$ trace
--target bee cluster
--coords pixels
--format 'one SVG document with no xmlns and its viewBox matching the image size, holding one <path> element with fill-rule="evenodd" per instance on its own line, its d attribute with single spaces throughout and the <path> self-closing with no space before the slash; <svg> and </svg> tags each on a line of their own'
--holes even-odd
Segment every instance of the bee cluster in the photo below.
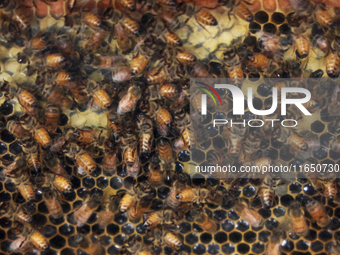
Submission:
<svg viewBox="0 0 340 255">
<path fill-rule="evenodd" d="M 339 72 L 339 3 L 333 0 L 318 1 L 306 0 L 235 0 L 218 1 L 194 0 L 181 1 L 169 0 L 145 1 L 124 0 L 108 1 L 21 0 L 1 2 L 1 81 L 0 152 L 1 157 L 0 208 L 0 254 L 165 254 L 281 254 L 320 253 L 339 254 L 338 232 L 340 215 L 337 178 L 299 178 L 290 182 L 276 176 L 260 179 L 240 179 L 220 180 L 221 176 L 205 176 L 198 174 L 191 179 L 187 173 L 190 150 L 203 150 L 199 160 L 237 160 L 257 165 L 268 164 L 278 159 L 302 165 L 301 158 L 331 164 L 340 159 L 339 121 L 337 117 L 339 85 L 328 83 L 312 87 L 313 102 L 306 107 L 321 117 L 310 125 L 310 131 L 304 134 L 277 129 L 271 132 L 246 134 L 236 128 L 224 129 L 220 135 L 210 125 L 204 126 L 190 122 L 190 78 L 230 77 L 235 85 L 242 86 L 242 79 L 322 77 L 338 78 Z M 197 136 L 191 145 L 190 127 L 202 128 L 201 138 L 211 138 L 209 144 L 201 144 Z M 257 85 L 258 101 L 266 100 L 273 84 Z M 227 153 L 217 150 L 223 140 L 229 144 Z M 283 144 L 292 147 L 296 154 L 291 153 Z M 264 151 L 262 157 L 257 154 L 258 150 Z"/>
</svg>

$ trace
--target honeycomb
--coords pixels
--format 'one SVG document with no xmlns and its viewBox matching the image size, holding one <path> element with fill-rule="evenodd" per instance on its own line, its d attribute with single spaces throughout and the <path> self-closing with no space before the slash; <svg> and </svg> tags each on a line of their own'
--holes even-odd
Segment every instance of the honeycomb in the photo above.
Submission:
<svg viewBox="0 0 340 255">
<path fill-rule="evenodd" d="M 0 254 L 104 254 L 201 254 L 275 254 L 266 250 L 278 232 L 282 233 L 276 254 L 339 254 L 333 250 L 339 237 L 340 220 L 340 208 L 336 199 L 329 199 L 317 185 L 307 176 L 298 176 L 275 189 L 274 205 L 268 207 L 264 206 L 259 192 L 265 180 L 253 178 L 239 179 L 226 189 L 217 178 L 198 174 L 187 180 L 186 185 L 199 190 L 210 187 L 222 193 L 222 201 L 218 203 L 182 203 L 180 208 L 174 209 L 176 215 L 170 224 L 162 223 L 153 228 L 145 228 L 145 222 L 152 213 L 165 211 L 169 207 L 167 199 L 179 178 L 189 178 L 190 148 L 176 149 L 169 176 L 164 177 L 161 185 L 152 187 L 148 194 L 152 195 L 146 211 L 136 219 L 129 218 L 132 208 L 125 212 L 115 209 L 113 219 L 103 229 L 99 224 L 99 214 L 105 210 L 105 204 L 149 180 L 149 167 L 155 157 L 159 158 L 158 145 L 165 141 L 172 145 L 182 135 L 175 132 L 165 134 L 154 124 L 153 130 L 154 138 L 151 155 L 140 156 L 141 166 L 137 176 L 132 176 L 127 171 L 124 160 L 124 145 L 122 141 L 114 142 L 117 151 L 118 163 L 114 172 L 108 173 L 102 169 L 102 162 L 106 151 L 99 146 L 99 156 L 95 158 L 96 169 L 90 173 L 80 173 L 78 163 L 67 154 L 67 150 L 54 153 L 67 174 L 73 190 L 60 193 L 58 197 L 62 210 L 62 216 L 53 218 L 47 206 L 38 179 L 52 173 L 46 163 L 50 155 L 48 147 L 39 146 L 41 168 L 32 171 L 25 165 L 23 174 L 27 172 L 35 193 L 35 199 L 26 200 L 18 189 L 14 179 L 5 174 L 11 163 L 22 157 L 27 160 L 24 139 L 18 138 L 9 131 L 8 123 L 14 120 L 23 123 L 22 116 L 27 117 L 27 110 L 18 99 L 19 90 L 12 95 L 5 90 L 5 81 L 27 90 L 37 98 L 39 112 L 36 117 L 39 123 L 45 125 L 41 113 L 49 102 L 40 93 L 51 85 L 57 86 L 53 74 L 62 71 L 77 73 L 84 75 L 90 87 L 97 83 L 103 85 L 108 83 L 112 87 L 106 88 L 112 100 L 112 105 L 107 109 L 93 107 L 93 92 L 86 87 L 84 91 L 91 97 L 84 103 L 80 103 L 71 90 L 62 87 L 63 96 L 71 95 L 72 107 L 60 107 L 57 129 L 49 134 L 52 140 L 66 135 L 70 131 L 91 127 L 96 133 L 96 142 L 102 137 L 114 140 L 107 117 L 107 111 L 115 111 L 128 89 L 136 83 L 142 88 L 143 94 L 135 109 L 118 117 L 124 123 L 123 132 L 132 124 L 135 135 L 139 135 L 136 124 L 141 102 L 149 100 L 156 102 L 154 92 L 159 90 L 159 84 L 147 84 L 148 74 L 162 65 L 162 61 L 172 61 L 184 71 L 184 75 L 178 71 L 168 74 L 167 79 L 174 75 L 184 95 L 188 97 L 188 78 L 198 77 L 194 70 L 198 66 L 208 71 L 206 77 L 227 77 L 223 53 L 234 46 L 244 44 L 250 52 L 262 53 L 258 40 L 265 33 L 289 38 L 293 34 L 298 33 L 304 25 L 303 33 L 310 42 L 309 56 L 304 58 L 297 56 L 295 42 L 290 42 L 279 63 L 278 72 L 282 77 L 311 78 L 331 77 L 327 65 L 329 56 L 337 55 L 339 3 L 335 1 L 282 0 L 220 1 L 186 1 L 189 6 L 206 10 L 218 20 L 218 26 L 208 26 L 198 22 L 197 14 L 188 15 L 166 5 L 168 1 L 137 1 L 137 12 L 132 12 L 121 6 L 123 2 L 105 1 L 37 1 L 24 0 L 20 1 L 5 1 L 0 4 L 2 23 L 0 51 L 1 61 L 1 111 L 0 156 L 2 162 L 0 188 Z M 52 33 L 69 34 L 76 52 L 83 58 L 87 51 L 103 56 L 112 55 L 124 56 L 126 62 L 117 64 L 118 68 L 102 69 L 88 64 L 84 58 L 69 67 L 44 71 L 39 61 L 49 54 L 58 53 L 62 51 L 52 39 L 46 52 L 30 55 L 24 50 L 31 47 L 27 42 L 39 36 L 39 31 L 48 31 Z M 317 150 L 313 151 L 313 158 L 322 163 L 339 163 L 340 154 L 330 148 L 330 144 L 338 138 L 337 106 L 331 114 L 328 107 L 324 106 L 317 110 L 317 118 L 306 127 L 321 142 Z M 126 53 L 117 42 L 116 32 L 108 33 L 97 48 L 91 51 L 88 43 L 95 31 L 101 31 L 89 22 L 85 22 L 86 13 L 94 13 L 107 22 L 114 21 L 114 27 L 122 26 L 119 15 L 139 21 L 141 36 L 128 34 L 126 44 L 132 43 Z M 164 30 L 165 23 L 161 17 L 165 13 L 174 14 L 179 21 L 179 25 L 168 29 L 177 34 L 183 43 L 183 48 L 195 56 L 195 66 L 186 66 L 173 60 L 173 54 L 166 46 L 160 32 Z M 112 80 L 112 69 L 114 74 L 122 67 L 130 66 L 137 52 L 155 51 L 155 44 L 160 59 L 151 59 L 147 71 L 135 79 L 129 77 L 127 81 Z M 291 164 L 301 164 L 281 143 L 271 139 L 262 139 L 261 150 L 273 160 L 279 159 Z M 11 245 L 24 234 L 20 227 L 26 226 L 42 234 L 48 244 L 48 248 L 37 247 L 35 242 L 28 250 L 11 250 Z M 289 210 L 294 201 L 298 201 L 307 220 L 308 232 L 303 237 L 292 232 Z M 325 210 L 331 221 L 326 227 L 320 227 L 306 209 L 309 197 L 325 205 Z M 96 195 L 101 197 L 101 203 L 80 227 L 75 220 L 75 214 L 83 204 Z M 243 201 L 263 218 L 264 223 L 257 227 L 245 220 L 235 208 L 235 200 Z M 6 33 L 6 23 L 19 17 L 23 8 L 29 21 L 29 36 L 20 29 L 15 33 Z M 1 208 L 10 203 L 20 206 L 31 219 L 28 224 L 16 221 Z M 179 249 L 172 248 L 162 237 L 154 242 L 152 238 L 158 230 L 165 232 L 174 228 L 173 233 L 183 242 Z M 330 26 L 322 26 L 315 15 L 305 16 L 309 6 L 327 11 L 331 20 Z M 196 209 L 216 224 L 216 231 L 207 231 L 197 221 Z M 242 66 L 246 78 L 258 79 L 276 74 L 255 70 L 248 70 L 246 66 Z M 221 140 L 218 132 L 206 125 L 213 145 Z M 173 99 L 160 98 L 165 102 L 159 103 L 174 116 L 175 112 L 171 111 Z M 325 37 L 329 45 L 326 52 L 316 44 L 316 38 Z M 97 150 L 97 143 L 87 147 L 76 139 L 72 143 L 88 151 Z M 258 91 L 261 105 L 268 95 L 266 87 Z M 248 18 L 240 15 L 240 7 L 250 11 Z M 133 243 L 141 244 L 142 250 L 132 250 Z M 28 62 L 18 57 L 21 53 L 29 55 Z M 147 33 L 160 40 L 148 42 Z M 30 66 L 39 67 L 32 74 L 28 73 Z M 202 149 L 202 158 L 206 158 L 210 152 Z M 182 108 L 189 113 L 188 101 Z M 31 237 L 20 242 L 21 247 L 25 244 Z M 173 2 L 179 8 L 183 2 Z M 337 67 L 334 77 L 339 76 Z"/>
</svg>

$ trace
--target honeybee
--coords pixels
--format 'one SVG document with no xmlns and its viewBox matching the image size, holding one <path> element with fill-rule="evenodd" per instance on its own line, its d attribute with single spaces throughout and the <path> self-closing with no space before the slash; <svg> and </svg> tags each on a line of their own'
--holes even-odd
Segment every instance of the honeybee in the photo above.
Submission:
<svg viewBox="0 0 340 255">
<path fill-rule="evenodd" d="M 122 194 L 118 194 L 116 195 L 111 197 L 110 202 L 105 205 L 103 210 L 98 214 L 98 223 L 101 228 L 104 228 L 112 222 L 114 218 L 114 216 L 119 207 L 120 200 L 122 199 Z"/>
<path fill-rule="evenodd" d="M 117 156 L 116 150 L 114 148 L 114 144 L 108 139 L 107 138 L 104 142 L 104 146 L 105 154 L 101 164 L 104 171 L 111 174 L 115 173 L 118 161 Z"/>
<path fill-rule="evenodd" d="M 260 53 L 256 54 L 248 54 L 246 58 L 247 58 L 249 64 L 257 69 L 263 69 L 269 66 L 269 62 L 270 60 L 264 55 Z"/>
<path fill-rule="evenodd" d="M 57 195 L 55 191 L 50 190 L 43 193 L 44 201 L 47 208 L 51 217 L 54 218 L 58 218 L 62 216 L 63 215 L 63 211 L 61 206 L 57 198 Z"/>
<path fill-rule="evenodd" d="M 92 33 L 92 34 L 85 46 L 85 49 L 88 49 L 92 51 L 92 52 L 96 52 L 100 47 L 105 40 L 108 34 L 105 31 L 101 30 L 94 30 Z"/>
<path fill-rule="evenodd" d="M 28 136 L 29 133 L 28 130 L 24 129 L 24 128 L 19 121 L 11 120 L 9 122 L 8 120 L 6 127 L 9 132 L 13 134 L 16 138 L 21 139 L 22 139 Z"/>
<path fill-rule="evenodd" d="M 175 6 L 177 3 L 177 1 L 175 0 L 157 0 L 157 3 L 163 6 Z"/>
<path fill-rule="evenodd" d="M 11 95 L 15 96 L 18 100 L 20 105 L 24 108 L 25 112 L 30 115 L 33 116 L 37 115 L 38 108 L 38 104 L 36 99 L 31 93 L 26 90 L 17 87 L 12 85 L 9 85 L 9 83 L 5 81 L 1 86 L 1 90 L 6 89 L 7 86 L 11 86 L 9 88 L 10 95 Z"/>
<path fill-rule="evenodd" d="M 262 132 L 259 132 L 255 130 L 256 131 L 251 132 L 246 136 L 244 140 L 243 145 L 238 158 L 240 162 L 248 162 L 257 157 L 259 153 L 262 137 Z"/>
<path fill-rule="evenodd" d="M 58 72 L 56 77 L 55 80 L 55 81 L 58 85 L 65 86 L 69 85 L 70 83 L 75 81 L 75 76 L 69 73 L 62 71 L 63 72 Z"/>
<path fill-rule="evenodd" d="M 135 205 L 138 200 L 145 194 L 149 191 L 149 185 L 146 181 L 146 183 L 139 183 L 134 185 L 132 189 L 132 190 L 126 192 L 120 201 L 119 205 L 119 209 L 122 213 L 126 212 Z"/>
<path fill-rule="evenodd" d="M 61 152 L 63 150 L 65 143 L 66 145 L 67 140 L 65 136 L 59 136 L 61 137 L 54 138 L 51 143 L 50 151 L 53 152 Z"/>
<path fill-rule="evenodd" d="M 160 96 L 161 96 L 168 99 L 172 99 L 178 95 L 179 91 L 178 87 L 175 85 L 165 82 L 164 84 L 163 82 L 159 89 L 159 92 Z"/>
<path fill-rule="evenodd" d="M 282 128 L 276 128 L 274 132 L 274 136 L 277 140 L 290 146 L 294 149 L 300 151 L 306 151 L 308 150 L 308 146 L 306 142 L 303 139 L 303 138 L 292 131 Z"/>
<path fill-rule="evenodd" d="M 187 126 L 183 131 L 180 138 L 177 138 L 174 143 L 174 148 L 178 150 L 190 149 L 191 145 L 190 138 L 191 140 L 190 134 L 190 130 Z"/>
<path fill-rule="evenodd" d="M 123 52 L 127 52 L 127 51 L 132 49 L 133 45 L 133 41 L 132 40 L 125 32 L 121 24 L 119 24 L 119 23 L 115 25 L 115 33 L 117 45 L 119 49 Z"/>
<path fill-rule="evenodd" d="M 310 15 L 313 11 L 314 9 L 314 5 L 308 0 L 289 0 L 291 6 L 294 10 L 295 11 L 295 15 L 302 16 Z"/>
<path fill-rule="evenodd" d="M 326 71 L 328 76 L 332 78 L 334 78 L 338 76 L 339 74 L 339 66 L 340 60 L 338 54 L 334 52 L 330 52 L 326 59 Z"/>
<path fill-rule="evenodd" d="M 153 198 L 154 194 L 151 193 L 147 195 L 142 197 L 128 212 L 128 217 L 131 222 L 138 222 L 140 218 L 141 217 L 150 210 L 148 208 L 151 204 L 151 202 Z"/>
<path fill-rule="evenodd" d="M 232 79 L 233 84 L 237 86 L 241 86 L 244 76 L 243 71 L 241 67 L 241 62 L 238 54 L 235 48 L 229 48 L 223 53 L 224 57 L 224 62 L 230 79 Z"/>
<path fill-rule="evenodd" d="M 131 146 L 131 147 L 136 144 L 137 144 L 136 129 L 136 123 L 133 118 L 132 115 L 129 115 L 128 118 L 123 119 L 124 121 L 125 122 L 121 124 L 125 127 L 121 138 L 121 142 L 124 147 Z"/>
<path fill-rule="evenodd" d="M 113 71 L 112 78 L 113 82 L 118 83 L 122 83 L 130 80 L 132 76 L 131 73 L 131 69 L 127 67 L 119 67 L 114 73 Z"/>
<path fill-rule="evenodd" d="M 20 30 L 22 30 L 29 38 L 33 35 L 31 35 L 32 31 L 29 31 L 32 29 L 33 21 L 33 12 L 32 7 L 27 6 L 23 5 L 21 5 L 16 8 L 15 9 L 12 16 L 12 20 L 17 23 L 18 26 Z"/>
<path fill-rule="evenodd" d="M 157 111 L 155 113 L 155 119 L 157 126 L 158 133 L 163 136 L 167 136 L 169 134 L 172 122 L 172 117 L 168 110 L 162 107 L 159 107 Z"/>
<path fill-rule="evenodd" d="M 2 164 L 4 168 L 0 173 L 1 173 L 1 177 L 9 179 L 12 178 L 19 178 L 22 173 L 23 168 L 26 166 L 26 163 L 23 157 L 18 156 L 18 157 L 15 158 L 14 162 L 5 160 L 6 159 L 2 159 Z M 18 185 L 19 184 L 19 180 L 17 180 Z"/>
<path fill-rule="evenodd" d="M 168 140 L 164 138 L 162 138 L 158 140 L 157 145 L 157 149 L 158 155 L 162 163 L 166 164 L 170 163 L 174 161 L 174 157 L 173 153 L 172 148 Z"/>
<path fill-rule="evenodd" d="M 156 157 L 152 157 L 150 161 L 148 169 L 149 169 L 148 177 L 148 181 L 149 181 L 151 187 L 156 187 L 162 184 L 163 182 L 163 172 L 162 172 L 160 167 L 158 158 Z"/>
<path fill-rule="evenodd" d="M 97 29 L 106 30 L 107 28 L 105 21 L 102 21 L 98 16 L 91 12 L 87 12 L 84 16 L 83 18 L 83 22 L 88 26 L 94 29 Z"/>
<path fill-rule="evenodd" d="M 96 168 L 96 164 L 95 162 L 89 154 L 89 153 L 79 147 L 77 144 L 72 143 L 68 146 L 69 147 L 65 149 L 66 155 L 75 160 L 78 166 L 78 172 L 79 174 L 83 174 L 86 172 L 92 173 Z"/>
<path fill-rule="evenodd" d="M 330 144 L 330 149 L 336 152 L 340 152 L 340 139 L 338 138 L 333 140 L 332 140 Z"/>
<path fill-rule="evenodd" d="M 35 199 L 35 193 L 33 189 L 33 186 L 29 179 L 29 175 L 25 173 L 22 173 L 21 175 L 15 178 L 11 178 L 11 179 L 16 186 L 19 192 L 26 201 L 30 201 Z"/>
<path fill-rule="evenodd" d="M 235 126 L 231 127 L 223 128 L 223 137 L 226 142 L 227 142 L 228 148 L 228 155 L 230 155 L 230 157 L 235 158 L 240 154 L 241 148 L 242 145 L 244 141 L 244 137 L 247 130 L 244 128 L 239 128 Z"/>
<path fill-rule="evenodd" d="M 87 198 L 85 202 L 77 209 L 76 210 L 73 215 L 74 220 L 77 224 L 78 227 L 81 227 L 86 224 L 87 221 L 94 212 L 99 206 L 101 202 L 102 197 L 98 194 L 95 194 L 88 198 Z"/>
<path fill-rule="evenodd" d="M 37 177 L 37 183 L 41 183 L 41 187 L 46 187 L 48 188 L 52 186 L 56 188 L 58 191 L 63 192 L 70 192 L 73 190 L 71 182 L 65 177 L 60 175 L 49 173 L 47 173 L 43 176 Z"/>
<path fill-rule="evenodd" d="M 195 56 L 185 51 L 177 51 L 176 59 L 181 63 L 189 66 L 193 66 L 196 63 L 197 59 Z"/>
<path fill-rule="evenodd" d="M 150 118 L 143 114 L 139 114 L 137 117 L 138 121 L 138 126 L 140 133 L 140 153 L 143 154 L 148 154 L 151 152 L 151 148 L 153 141 L 153 126 L 152 121 Z"/>
<path fill-rule="evenodd" d="M 259 47 L 265 51 L 268 52 L 276 52 L 280 50 L 287 50 L 287 48 L 289 45 L 289 41 L 287 38 L 283 38 L 276 35 L 264 33 L 264 34 L 259 33 L 259 35 L 263 35 L 260 38 L 259 43 Z"/>
<path fill-rule="evenodd" d="M 26 114 L 27 115 L 22 115 L 19 119 L 19 120 L 25 129 L 31 129 L 33 134 L 33 137 L 38 144 L 44 147 L 49 147 L 51 144 L 51 139 L 45 127 L 41 126 L 38 122 L 38 125 L 37 122 L 36 118 L 32 117 L 31 116 Z"/>
<path fill-rule="evenodd" d="M 45 126 L 48 132 L 53 133 L 55 133 L 56 130 L 58 125 L 60 115 L 60 111 L 58 107 L 54 105 L 47 105 L 45 109 Z"/>
<path fill-rule="evenodd" d="M 292 221 L 292 230 L 299 236 L 306 236 L 309 228 L 308 227 L 306 220 L 304 216 L 304 212 L 301 207 L 300 203 L 297 200 L 290 205 L 289 211 L 289 215 Z"/>
<path fill-rule="evenodd" d="M 337 186 L 336 182 L 332 179 L 328 179 L 324 182 L 323 183 L 323 193 L 326 198 L 330 200 L 334 200 L 337 196 Z"/>
<path fill-rule="evenodd" d="M 29 41 L 27 43 L 25 51 L 28 55 L 32 55 L 33 52 L 43 50 L 45 47 L 46 49 L 47 42 L 50 37 L 51 33 L 47 32 L 40 32 Z"/>
<path fill-rule="evenodd" d="M 43 91 L 43 96 L 45 99 L 47 101 L 52 104 L 59 106 L 64 109 L 69 109 L 71 108 L 73 104 L 73 100 L 71 98 L 64 96 L 64 95 L 60 88 L 56 87 L 57 86 L 53 86 L 51 87 L 45 87 Z"/>
<path fill-rule="evenodd" d="M 23 150 L 26 156 L 26 160 L 29 170 L 30 168 L 31 173 L 39 173 L 41 166 L 40 158 L 39 155 L 38 146 L 34 144 L 30 145 L 26 144 L 28 145 L 23 146 Z"/>
<path fill-rule="evenodd" d="M 176 199 L 177 199 L 182 202 L 197 203 L 203 203 L 207 202 L 212 203 L 214 200 L 214 198 L 212 194 L 208 189 L 192 188 L 187 188 L 181 191 L 176 195 Z"/>
<path fill-rule="evenodd" d="M 45 164 L 48 169 L 55 174 L 58 175 L 65 177 L 67 177 L 69 175 L 67 171 L 64 168 L 61 163 L 59 159 L 55 157 L 51 158 L 50 157 L 46 157 L 45 160 Z"/>
<path fill-rule="evenodd" d="M 312 113 L 316 111 L 320 108 L 320 104 L 318 100 L 314 99 L 312 99 L 307 102 L 302 105 L 308 110 L 308 111 Z"/>
<path fill-rule="evenodd" d="M 281 238 L 278 234 L 274 234 L 270 236 L 268 244 L 267 243 L 266 249 L 264 254 L 267 255 L 280 255 L 281 253 L 280 249 L 281 245 Z"/>
<path fill-rule="evenodd" d="M 296 35 L 295 38 L 295 44 L 297 56 L 302 59 L 307 58 L 309 54 L 310 44 L 310 40 L 308 39 L 303 35 Z"/>
<path fill-rule="evenodd" d="M 12 243 L 10 247 L 10 250 L 14 251 L 15 250 L 23 249 L 23 247 L 27 247 L 27 246 L 32 244 L 33 245 L 37 248 L 41 250 L 47 250 L 49 247 L 48 242 L 44 236 L 39 232 L 33 228 L 29 228 L 25 226 L 22 233 L 19 237 L 19 238 L 15 240 L 16 241 Z"/>
<path fill-rule="evenodd" d="M 177 230 L 170 226 L 163 226 L 160 228 L 154 228 L 147 236 L 151 236 L 151 240 L 147 240 L 150 241 L 155 242 L 162 246 L 164 245 L 168 245 L 169 246 L 173 249 L 177 251 L 181 249 L 183 245 L 183 243 L 181 239 L 176 235 Z"/>
<path fill-rule="evenodd" d="M 107 116 L 108 120 L 108 124 L 110 127 L 111 132 L 116 142 L 120 141 L 119 140 L 122 135 L 122 126 L 120 121 L 119 116 L 116 112 L 112 111 L 110 111 Z"/>
<path fill-rule="evenodd" d="M 153 69 L 147 76 L 147 82 L 150 84 L 160 83 L 166 80 L 167 77 L 169 76 L 167 71 L 166 67 L 163 66 L 163 67 Z"/>
<path fill-rule="evenodd" d="M 126 166 L 126 169 L 128 176 L 136 177 L 139 173 L 140 167 L 140 161 L 137 148 L 137 143 L 134 143 L 126 148 L 124 152 L 124 162 Z"/>
<path fill-rule="evenodd" d="M 209 26 L 216 26 L 218 25 L 218 21 L 217 20 L 213 15 L 208 12 L 203 8 L 200 8 L 200 9 L 196 11 L 195 5 L 193 5 L 187 4 L 183 2 L 179 7 L 181 9 L 182 13 L 184 13 L 188 16 L 190 17 L 186 20 L 188 20 L 193 16 L 198 24 L 203 28 L 206 29 L 202 26 L 204 25 Z"/>
<path fill-rule="evenodd" d="M 66 55 L 69 56 L 71 56 L 72 55 L 74 51 L 73 47 L 72 42 L 69 35 L 65 34 L 60 34 L 62 35 L 58 35 L 56 39 L 56 44 L 61 52 Z"/>
<path fill-rule="evenodd" d="M 175 46 L 177 46 L 181 47 L 183 44 L 182 42 L 176 33 L 171 33 L 173 32 L 166 31 L 163 35 L 167 44 Z"/>
<path fill-rule="evenodd" d="M 40 126 L 36 126 L 35 128 L 34 126 L 34 137 L 38 144 L 39 144 L 44 147 L 47 147 L 51 145 L 51 139 L 47 131 L 44 127 Z"/>
<path fill-rule="evenodd" d="M 119 0 L 119 3 L 126 9 L 132 12 L 136 11 L 136 1 L 134 0 Z"/>
<path fill-rule="evenodd" d="M 329 13 L 327 9 L 317 8 L 316 9 L 314 13 L 314 17 L 317 23 L 318 23 L 322 26 L 327 27 L 331 27 L 333 24 L 333 22 L 332 18 Z"/>
<path fill-rule="evenodd" d="M 23 236 L 19 236 L 18 238 L 11 242 L 9 249 L 10 253 L 12 250 L 13 252 L 18 251 L 23 251 L 28 249 L 30 245 L 29 242 L 28 238 L 27 238 Z"/>
<path fill-rule="evenodd" d="M 211 14 L 205 10 L 204 9 L 200 9 L 200 11 L 195 15 L 196 19 L 196 21 L 205 25 L 212 26 L 217 26 L 218 24 L 218 22 L 216 18 Z"/>
<path fill-rule="evenodd" d="M 165 243 L 174 249 L 177 250 L 181 249 L 181 248 L 183 245 L 183 243 L 180 238 L 176 235 L 169 231 L 165 233 L 164 238 Z"/>
<path fill-rule="evenodd" d="M 252 22 L 253 20 L 253 15 L 251 11 L 249 9 L 246 1 L 240 1 L 238 5 L 235 7 L 236 11 L 236 15 L 240 18 L 248 22 Z"/>
<path fill-rule="evenodd" d="M 124 96 L 122 98 L 119 102 L 119 104 L 117 110 L 118 114 L 121 115 L 131 111 L 134 111 L 135 108 L 137 103 L 141 96 L 141 89 L 137 86 L 132 85 L 128 90 L 127 94 Z"/>
<path fill-rule="evenodd" d="M 136 200 L 135 195 L 132 195 L 127 192 L 123 197 L 120 202 L 119 206 L 120 210 L 120 212 L 127 212 L 136 202 Z"/>
<path fill-rule="evenodd" d="M 78 244 L 81 250 L 85 251 L 87 254 L 100 255 L 104 253 L 104 249 L 96 237 L 93 235 L 88 236 L 84 237 L 78 234 L 75 236 L 75 240 L 76 244 Z"/>
<path fill-rule="evenodd" d="M 184 185 L 180 182 L 177 180 L 175 180 L 171 189 L 169 195 L 166 200 L 167 207 L 172 209 L 176 209 L 181 205 L 181 201 L 178 199 L 176 197 L 179 192 L 185 189 L 185 185 Z"/>
<path fill-rule="evenodd" d="M 328 255 L 336 255 L 340 254 L 340 243 L 339 243 L 340 241 L 338 237 L 335 241 L 332 241 L 332 243 L 330 247 Z"/>
<path fill-rule="evenodd" d="M 209 218 L 209 217 L 205 211 L 201 210 L 200 212 L 195 215 L 195 223 L 199 225 L 205 231 L 212 234 L 216 233 L 218 229 L 218 227 L 215 221 Z"/>
<path fill-rule="evenodd" d="M 210 74 L 210 73 L 207 69 L 203 64 L 197 63 L 199 64 L 194 65 L 190 73 L 193 77 L 198 78 L 213 78 L 214 76 Z"/>
<path fill-rule="evenodd" d="M 133 59 L 131 63 L 131 74 L 135 76 L 137 76 L 141 75 L 146 68 L 148 64 L 149 60 L 148 60 L 147 56 L 144 55 L 139 52 Z"/>
<path fill-rule="evenodd" d="M 317 201 L 313 200 L 309 200 L 306 205 L 306 208 L 309 213 L 316 222 L 320 227 L 327 227 L 330 222 L 330 218 L 327 214 L 324 205 Z"/>
<path fill-rule="evenodd" d="M 125 30 L 129 33 L 137 37 L 140 35 L 139 32 L 139 28 L 138 23 L 134 20 L 127 16 L 126 16 L 120 20 L 120 22 Z"/>
<path fill-rule="evenodd" d="M 94 67 L 102 69 L 110 69 L 116 65 L 124 60 L 125 59 L 121 56 L 117 55 L 112 55 L 102 56 L 98 54 L 93 55 L 92 57 L 91 53 L 86 60 L 87 65 L 88 64 L 92 64 Z"/>
<path fill-rule="evenodd" d="M 312 41 L 314 42 L 314 46 L 318 48 L 321 51 L 327 55 L 328 55 L 328 54 L 330 50 L 330 45 L 328 39 L 323 36 L 318 36 Z"/>
<path fill-rule="evenodd" d="M 62 68 L 67 64 L 67 58 L 62 55 L 63 54 L 58 53 L 54 53 L 46 56 L 43 62 L 39 63 L 38 61 L 37 65 L 39 66 L 43 66 L 45 65 L 51 68 L 61 69 Z"/>
<path fill-rule="evenodd" d="M 266 177 L 263 181 L 261 186 L 258 191 L 258 193 L 260 196 L 264 207 L 270 208 L 271 207 L 275 205 L 276 201 L 275 202 L 275 197 L 274 188 L 276 183 L 269 177 Z"/>
<path fill-rule="evenodd" d="M 264 220 L 260 214 L 252 209 L 249 208 L 247 204 L 243 201 L 235 204 L 234 209 L 237 214 L 244 220 L 250 224 L 251 226 L 256 228 L 261 226 L 264 224 Z"/>
<path fill-rule="evenodd" d="M 82 129 L 77 128 L 73 133 L 70 129 L 70 133 L 68 134 L 68 138 L 69 140 L 72 136 L 73 137 L 78 141 L 81 143 L 86 144 L 90 144 L 92 143 L 97 139 L 95 131 L 91 128 L 89 127 L 85 127 Z"/>
<path fill-rule="evenodd" d="M 170 225 L 174 222 L 173 221 L 174 214 L 172 210 L 160 210 L 162 211 L 158 211 L 150 213 L 145 219 L 144 224 L 143 222 L 143 227 L 147 229 L 152 229 L 158 226 L 158 225 L 162 225 L 166 224 Z"/>
<path fill-rule="evenodd" d="M 25 206 L 22 206 L 17 204 L 12 201 L 10 202 L 2 202 L 0 205 L 0 212 L 2 217 L 7 217 L 9 221 L 10 220 L 17 221 L 23 224 L 28 223 L 30 223 L 32 219 L 31 216 L 31 215 Z"/>
</svg>

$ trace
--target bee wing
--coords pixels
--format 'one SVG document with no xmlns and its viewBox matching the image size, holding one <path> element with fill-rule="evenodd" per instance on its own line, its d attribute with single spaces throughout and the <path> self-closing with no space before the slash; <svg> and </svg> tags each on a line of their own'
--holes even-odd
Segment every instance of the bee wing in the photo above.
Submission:
<svg viewBox="0 0 340 255">
<path fill-rule="evenodd" d="M 80 176 L 86 175 L 84 174 L 87 174 L 87 172 L 83 167 L 79 166 L 78 165 L 77 172 Z"/>
</svg>

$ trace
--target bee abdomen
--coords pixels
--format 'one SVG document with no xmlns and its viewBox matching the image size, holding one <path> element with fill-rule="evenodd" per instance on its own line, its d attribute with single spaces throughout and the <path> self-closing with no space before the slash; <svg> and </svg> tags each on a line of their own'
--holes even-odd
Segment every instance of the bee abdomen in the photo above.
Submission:
<svg viewBox="0 0 340 255">
<path fill-rule="evenodd" d="M 106 108 L 110 106 L 111 104 L 111 100 L 109 96 L 105 90 L 99 90 L 95 92 L 93 96 L 95 101 L 99 103 L 99 105 Z"/>
<path fill-rule="evenodd" d="M 164 239 L 167 244 L 172 247 L 176 249 L 180 249 L 181 248 L 183 244 L 181 240 L 176 236 L 173 234 L 169 232 L 165 235 Z"/>
<path fill-rule="evenodd" d="M 208 12 L 203 9 L 201 9 L 196 15 L 196 17 L 197 21 L 205 25 L 212 26 L 217 26 L 218 24 L 218 23 L 215 17 L 213 16 Z"/>
<path fill-rule="evenodd" d="M 63 211 L 61 206 L 59 202 L 54 198 L 50 199 L 45 200 L 46 207 L 47 207 L 50 214 L 52 218 L 58 218 L 62 216 L 63 215 Z"/>
<path fill-rule="evenodd" d="M 184 190 L 176 195 L 176 199 L 180 200 L 182 202 L 192 202 L 194 200 L 195 196 L 195 194 L 193 190 L 191 189 L 188 189 Z"/>
<path fill-rule="evenodd" d="M 20 184 L 18 188 L 18 189 L 20 193 L 24 198 L 27 202 L 28 201 L 35 199 L 35 193 L 31 185 L 29 184 Z"/>
<path fill-rule="evenodd" d="M 340 60 L 337 54 L 335 53 L 331 53 L 327 56 L 326 63 L 326 70 L 329 77 L 333 78 L 337 76 L 338 72 L 338 68 L 340 61 Z"/>
<path fill-rule="evenodd" d="M 53 183 L 56 187 L 58 190 L 63 192 L 65 191 L 67 192 L 72 191 L 72 186 L 70 182 L 65 178 L 63 176 L 55 175 L 55 179 L 54 179 Z"/>
<path fill-rule="evenodd" d="M 174 188 L 170 193 L 166 201 L 167 201 L 167 205 L 171 208 L 175 208 L 174 209 L 178 207 L 181 203 L 181 201 L 180 200 L 176 198 L 177 191 Z"/>
<path fill-rule="evenodd" d="M 40 249 L 45 250 L 49 247 L 48 243 L 44 236 L 39 232 L 35 230 L 31 236 L 30 235 L 30 239 L 34 246 L 35 246 Z"/>
</svg>

